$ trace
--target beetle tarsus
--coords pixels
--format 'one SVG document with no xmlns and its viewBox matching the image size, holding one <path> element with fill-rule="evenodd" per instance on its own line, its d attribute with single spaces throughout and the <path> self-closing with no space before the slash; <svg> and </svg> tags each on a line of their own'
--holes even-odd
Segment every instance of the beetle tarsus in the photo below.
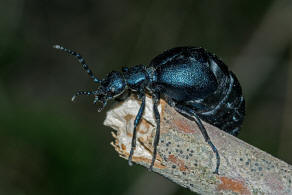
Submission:
<svg viewBox="0 0 292 195">
<path fill-rule="evenodd" d="M 130 154 L 128 160 L 128 165 L 131 166 L 133 165 L 132 159 L 133 153 L 131 148 Z M 133 149 L 133 151 L 134 151 L 134 150 Z"/>
<path fill-rule="evenodd" d="M 214 172 L 212 173 L 219 175 L 220 160 L 220 156 L 218 152 L 218 151 L 214 145 L 211 141 L 210 139 L 207 143 L 210 145 L 213 151 L 216 155 L 216 161 L 217 159 L 216 163 L 216 167 Z"/>
</svg>

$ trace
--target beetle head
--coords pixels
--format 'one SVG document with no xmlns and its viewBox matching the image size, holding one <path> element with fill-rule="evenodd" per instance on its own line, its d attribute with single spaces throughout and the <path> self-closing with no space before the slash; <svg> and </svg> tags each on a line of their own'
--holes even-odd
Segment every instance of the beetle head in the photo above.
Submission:
<svg viewBox="0 0 292 195">
<path fill-rule="evenodd" d="M 98 110 L 101 111 L 106 105 L 108 100 L 112 99 L 120 95 L 125 91 L 126 85 L 125 79 L 124 79 L 122 74 L 120 72 L 114 71 L 110 73 L 109 73 L 107 77 L 101 80 L 101 82 L 99 88 L 94 92 L 95 98 L 94 103 L 100 102 L 102 103 L 102 107 Z"/>
</svg>

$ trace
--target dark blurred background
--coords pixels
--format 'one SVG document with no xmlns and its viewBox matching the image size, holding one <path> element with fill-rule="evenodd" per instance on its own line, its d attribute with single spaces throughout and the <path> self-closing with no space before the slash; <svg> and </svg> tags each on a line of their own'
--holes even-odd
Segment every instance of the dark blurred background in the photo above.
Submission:
<svg viewBox="0 0 292 195">
<path fill-rule="evenodd" d="M 217 54 L 238 77 L 242 85 L 247 105 L 247 114 L 239 138 L 287 162 L 292 164 L 291 143 L 292 133 L 291 129 L 292 79 L 292 2 L 288 0 L 243 0 L 239 1 L 229 0 L 224 1 L 164 0 L 157 1 L 71 0 L 0 0 L 0 155 L 0 195 L 49 194 L 135 194 L 186 195 L 190 192 L 139 166 L 129 167 L 126 160 L 121 159 L 109 144 L 113 139 L 110 134 L 111 129 L 103 126 L 106 111 L 99 113 L 89 97 L 79 98 L 76 104 L 70 101 L 72 94 L 80 89 L 94 89 L 95 85 L 89 80 L 87 74 L 83 72 L 76 59 L 52 48 L 52 44 L 60 44 L 80 52 L 91 66 L 92 70 L 101 78 L 112 70 L 120 70 L 122 66 L 132 66 L 138 64 L 148 64 L 151 59 L 166 49 L 178 46 L 201 46 Z"/>
</svg>

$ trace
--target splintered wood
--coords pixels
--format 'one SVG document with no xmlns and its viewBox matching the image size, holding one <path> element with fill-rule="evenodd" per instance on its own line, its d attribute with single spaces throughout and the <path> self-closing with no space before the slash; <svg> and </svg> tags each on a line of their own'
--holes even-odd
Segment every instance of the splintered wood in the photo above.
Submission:
<svg viewBox="0 0 292 195">
<path fill-rule="evenodd" d="M 218 149 L 221 159 L 221 164 L 219 170 L 219 175 L 213 174 L 216 163 L 216 158 L 210 147 L 204 140 L 195 122 L 187 119 L 178 113 L 161 99 L 158 109 L 161 117 L 161 132 L 157 158 L 153 170 L 176 183 L 195 192 L 205 194 L 292 194 L 292 166 L 220 130 L 215 127 L 203 122 L 213 143 Z M 111 133 L 116 140 L 111 143 L 122 158 L 128 159 L 131 145 L 134 120 L 141 104 L 133 95 L 126 100 L 108 111 L 104 124 L 113 128 L 117 131 Z M 152 144 L 156 126 L 153 114 L 153 104 L 151 98 L 147 97 L 144 115 L 138 128 L 137 139 L 137 146 L 134 153 L 133 162 L 144 166 L 148 168 L 152 159 L 153 145 Z"/>
</svg>

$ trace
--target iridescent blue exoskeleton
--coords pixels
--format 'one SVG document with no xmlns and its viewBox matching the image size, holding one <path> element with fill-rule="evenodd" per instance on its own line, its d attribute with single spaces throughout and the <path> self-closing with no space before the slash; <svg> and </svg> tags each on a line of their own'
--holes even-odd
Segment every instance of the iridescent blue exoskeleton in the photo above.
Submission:
<svg viewBox="0 0 292 195">
<path fill-rule="evenodd" d="M 237 135 L 243 120 L 245 112 L 245 102 L 242 93 L 241 87 L 236 77 L 219 58 L 202 48 L 190 47 L 179 47 L 168 50 L 159 55 L 152 60 L 148 66 L 140 65 L 128 68 L 123 68 L 121 72 L 113 71 L 107 75 L 105 79 L 99 79 L 93 75 L 92 71 L 88 67 L 81 55 L 73 51 L 55 44 L 54 48 L 62 50 L 76 57 L 90 77 L 98 86 L 97 90 L 93 91 L 78 91 L 72 98 L 72 100 L 81 95 L 90 95 L 94 96 L 94 103 L 101 102 L 103 106 L 98 110 L 101 111 L 106 105 L 108 100 L 124 98 L 132 92 L 136 94 L 141 101 L 141 105 L 134 122 L 134 127 L 130 153 L 128 161 L 131 166 L 136 143 L 137 127 L 142 117 L 145 106 L 145 93 L 152 94 L 154 115 L 157 125 L 153 144 L 154 148 L 152 161 L 150 167 L 151 171 L 157 154 L 157 147 L 159 142 L 160 130 L 160 115 L 157 108 L 159 99 L 162 98 L 171 106 L 175 108 L 179 113 L 196 122 L 205 140 L 210 146 L 215 154 L 217 159 L 216 168 L 214 173 L 218 174 L 220 163 L 220 157 L 218 152 L 209 137 L 206 130 L 201 121 L 202 120 L 215 126 L 235 136 Z"/>
</svg>

